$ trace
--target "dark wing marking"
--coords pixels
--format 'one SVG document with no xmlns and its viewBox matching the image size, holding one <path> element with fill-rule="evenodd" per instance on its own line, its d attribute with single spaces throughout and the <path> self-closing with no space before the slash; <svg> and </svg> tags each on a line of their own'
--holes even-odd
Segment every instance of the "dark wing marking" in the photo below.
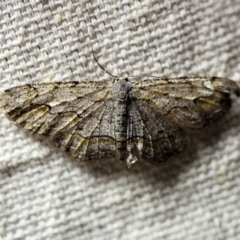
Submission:
<svg viewBox="0 0 240 240">
<path fill-rule="evenodd" d="M 106 159 L 115 157 L 114 127 L 112 123 L 113 119 L 113 103 L 109 93 L 111 86 L 108 82 L 90 82 L 85 82 L 47 83 L 27 85 L 12 88 L 7 90 L 0 95 L 0 105 L 4 110 L 9 119 L 15 122 L 29 133 L 42 137 L 50 138 L 56 145 L 74 157 L 79 158 L 81 161 L 95 159 Z"/>
<path fill-rule="evenodd" d="M 131 145 L 133 149 L 138 149 L 137 155 L 147 161 L 154 163 L 159 163 L 166 160 L 170 157 L 182 151 L 186 148 L 187 144 L 187 140 L 184 132 L 179 128 L 175 126 L 170 122 L 166 120 L 164 116 L 160 114 L 151 102 L 147 100 L 133 100 L 129 108 L 129 123 L 128 138 L 128 142 L 129 148 Z"/>
<path fill-rule="evenodd" d="M 193 128 L 197 129 L 207 125 L 212 122 L 216 121 L 230 109 L 231 105 L 230 93 L 235 93 L 238 97 L 240 94 L 240 90 L 234 82 L 228 79 L 213 77 L 182 77 L 184 78 L 166 79 L 155 79 L 139 82 L 133 82 L 132 98 L 138 99 L 149 100 L 149 104 L 154 106 L 156 110 L 169 120 L 185 128 Z"/>
</svg>

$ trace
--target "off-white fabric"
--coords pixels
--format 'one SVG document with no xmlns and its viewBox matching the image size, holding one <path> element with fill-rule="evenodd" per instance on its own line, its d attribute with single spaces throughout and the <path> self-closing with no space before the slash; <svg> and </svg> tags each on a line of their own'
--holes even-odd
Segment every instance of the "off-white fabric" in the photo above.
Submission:
<svg viewBox="0 0 240 240">
<path fill-rule="evenodd" d="M 139 162 L 130 170 L 120 163 L 76 163 L 47 143 L 28 136 L 7 119 L 3 113 L 0 114 L 0 240 L 43 240 L 47 239 L 62 240 L 99 240 L 130 239 L 157 240 L 161 239 L 174 240 L 235 240 L 240 238 L 240 100 L 235 97 L 232 108 L 227 116 L 214 125 L 196 133 L 189 133 L 189 148 L 185 153 L 158 167 Z M 26 83 L 60 81 L 102 80 L 110 77 L 97 64 L 93 57 L 92 49 L 101 65 L 113 74 L 122 76 L 135 75 L 170 76 L 203 75 L 226 77 L 235 80 L 240 86 L 240 1 L 210 0 L 201 1 L 153 0 L 134 1 L 60 0 L 41 0 L 32 1 L 0 0 L 0 90 Z"/>
</svg>

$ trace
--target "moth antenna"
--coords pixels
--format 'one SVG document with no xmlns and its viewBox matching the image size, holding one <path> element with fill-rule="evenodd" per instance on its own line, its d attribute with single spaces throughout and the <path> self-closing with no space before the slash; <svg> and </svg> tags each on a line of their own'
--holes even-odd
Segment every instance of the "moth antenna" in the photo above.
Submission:
<svg viewBox="0 0 240 240">
<path fill-rule="evenodd" d="M 92 48 L 92 52 L 94 59 L 100 68 L 109 75 L 115 78 L 119 77 L 117 76 L 115 76 L 105 69 L 98 61 Z"/>
</svg>

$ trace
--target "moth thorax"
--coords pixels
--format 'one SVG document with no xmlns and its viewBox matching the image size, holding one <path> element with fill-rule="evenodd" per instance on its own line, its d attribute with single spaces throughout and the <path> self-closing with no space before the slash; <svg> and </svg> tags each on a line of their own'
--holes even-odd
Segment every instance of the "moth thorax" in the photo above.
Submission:
<svg viewBox="0 0 240 240">
<path fill-rule="evenodd" d="M 119 81 L 114 83 L 113 85 L 112 92 L 114 97 L 117 98 L 123 99 L 127 99 L 127 96 L 130 89 L 129 85 L 124 81 L 123 80 L 119 80 Z"/>
</svg>

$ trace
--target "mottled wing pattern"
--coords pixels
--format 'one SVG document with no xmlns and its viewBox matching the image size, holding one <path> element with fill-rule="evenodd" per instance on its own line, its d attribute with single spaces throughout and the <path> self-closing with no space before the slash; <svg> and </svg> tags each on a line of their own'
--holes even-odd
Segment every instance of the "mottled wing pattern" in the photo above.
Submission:
<svg viewBox="0 0 240 240">
<path fill-rule="evenodd" d="M 224 78 L 210 77 L 185 77 L 172 79 L 150 79 L 146 81 L 128 81 L 128 79 L 114 79 L 114 81 L 89 82 L 48 83 L 25 85 L 9 89 L 0 95 L 0 105 L 5 111 L 9 118 L 30 133 L 43 137 L 48 137 L 60 148 L 81 161 L 103 159 L 114 159 L 123 154 L 128 166 L 132 165 L 137 159 L 141 158 L 152 163 L 158 163 L 166 160 L 171 156 L 183 151 L 187 145 L 187 139 L 182 129 L 187 128 L 199 129 L 218 119 L 230 109 L 231 103 L 230 93 L 234 93 L 239 97 L 240 91 L 237 85 L 232 81 Z"/>
<path fill-rule="evenodd" d="M 215 77 L 181 77 L 183 78 L 161 79 L 155 79 L 139 82 L 137 81 L 132 83 L 133 87 L 132 94 L 134 99 L 138 101 L 147 101 L 149 106 L 152 106 L 152 109 L 160 114 L 168 120 L 184 128 L 188 128 L 199 129 L 218 119 L 230 109 L 231 103 L 230 94 L 234 93 L 238 96 L 240 95 L 240 91 L 237 85 L 232 81 L 228 79 Z"/>
<path fill-rule="evenodd" d="M 0 105 L 4 110 L 9 119 L 13 121 L 30 133 L 35 134 L 41 137 L 48 137 L 59 147 L 74 157 L 78 158 L 82 161 L 96 159 L 105 159 L 114 158 L 115 154 L 114 127 L 112 123 L 113 119 L 113 103 L 109 96 L 109 92 L 111 89 L 111 81 L 105 81 L 97 82 L 89 81 L 87 82 L 68 82 L 64 83 L 60 82 L 25 85 L 9 89 L 0 95 Z"/>
<path fill-rule="evenodd" d="M 167 160 L 168 158 L 181 152 L 186 148 L 188 142 L 184 132 L 177 126 L 172 124 L 172 122 L 167 120 L 161 113 L 161 111 L 154 106 L 151 101 L 142 99 L 136 99 L 131 102 L 129 109 L 129 119 L 128 142 L 128 146 L 132 148 L 139 148 L 138 157 L 152 163 L 159 163 Z"/>
<path fill-rule="evenodd" d="M 173 79 L 155 79 L 144 81 L 140 81 L 132 82 L 131 101 L 129 113 L 129 122 L 130 120 L 128 135 L 128 145 L 135 145 L 142 149 L 139 153 L 141 157 L 150 162 L 157 163 L 167 160 L 171 156 L 183 151 L 187 145 L 187 140 L 182 128 L 188 128 L 199 129 L 216 120 L 228 111 L 231 105 L 230 93 L 234 93 L 239 96 L 240 92 L 239 88 L 233 81 L 226 79 L 214 77 L 185 77 Z"/>
</svg>

